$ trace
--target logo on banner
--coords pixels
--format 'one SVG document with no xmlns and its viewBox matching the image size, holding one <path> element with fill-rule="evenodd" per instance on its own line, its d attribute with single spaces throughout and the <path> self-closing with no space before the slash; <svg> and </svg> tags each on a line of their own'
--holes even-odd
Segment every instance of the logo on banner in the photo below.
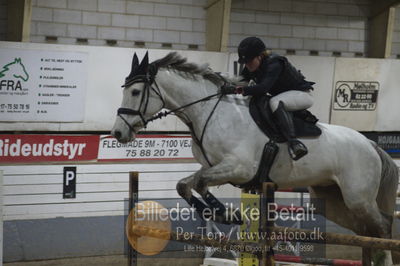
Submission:
<svg viewBox="0 0 400 266">
<path fill-rule="evenodd" d="M 12 91 L 21 90 L 22 90 L 22 86 L 21 82 L 27 82 L 29 79 L 29 75 L 23 63 L 22 62 L 21 58 L 15 58 L 15 60 L 4 65 L 0 71 L 0 78 L 3 78 L 0 82 L 0 90 Z"/>
<path fill-rule="evenodd" d="M 341 108 L 345 108 L 346 107 L 350 104 L 351 90 L 350 86 L 347 84 L 341 84 L 336 90 L 336 94 L 335 96 L 336 102 Z"/>
<path fill-rule="evenodd" d="M 372 111 L 376 109 L 379 87 L 379 82 L 350 81 L 340 81 L 336 83 L 335 90 L 333 110 L 367 111 Z"/>
</svg>

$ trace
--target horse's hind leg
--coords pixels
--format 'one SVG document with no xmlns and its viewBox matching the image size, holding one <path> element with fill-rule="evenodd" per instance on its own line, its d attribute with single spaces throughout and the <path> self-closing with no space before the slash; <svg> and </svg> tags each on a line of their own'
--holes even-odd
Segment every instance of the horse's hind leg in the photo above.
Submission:
<svg viewBox="0 0 400 266">
<path fill-rule="evenodd" d="M 364 235 L 382 238 L 391 238 L 391 231 L 392 219 L 388 216 L 380 212 L 376 199 L 378 193 L 380 176 L 377 172 L 374 176 L 372 173 L 373 172 L 370 168 L 370 172 L 356 173 L 363 179 L 357 180 L 355 173 L 352 175 L 348 175 L 342 180 L 343 184 L 341 184 L 342 193 L 344 201 L 349 210 L 353 212 L 356 217 L 365 224 L 365 231 Z M 384 265 L 390 265 L 392 264 L 390 252 L 385 251 L 385 255 Z M 368 249 L 363 249 L 363 258 L 368 256 Z"/>
<path fill-rule="evenodd" d="M 359 235 L 365 235 L 365 226 L 363 222 L 359 220 L 357 216 L 352 212 L 348 208 L 345 204 L 339 187 L 336 185 L 331 185 L 329 186 L 315 186 L 310 188 L 311 203 L 314 203 L 314 206 L 319 206 L 321 203 L 325 208 L 322 214 L 328 219 L 333 222 L 343 227 L 351 230 Z"/>
<path fill-rule="evenodd" d="M 346 206 L 341 193 L 340 188 L 336 185 L 330 185 L 332 186 L 320 187 L 312 187 L 310 191 L 311 198 L 312 202 L 318 200 L 323 200 L 322 204 L 325 204 L 324 216 L 328 219 L 334 222 L 339 225 L 351 230 L 358 235 L 367 235 L 365 223 L 353 212 Z M 363 249 L 363 262 L 371 261 L 370 249 Z M 317 206 L 321 202 L 314 202 Z M 368 264 L 364 264 L 364 266 L 370 265 Z"/>
<path fill-rule="evenodd" d="M 391 234 L 391 218 L 387 216 L 382 214 L 380 210 L 376 201 L 376 191 L 371 188 L 371 190 L 366 188 L 364 186 L 354 185 L 353 189 L 346 188 L 342 188 L 342 193 L 344 201 L 349 210 L 353 212 L 356 217 L 366 225 L 366 231 L 369 235 L 369 236 L 385 238 L 390 238 Z"/>
</svg>

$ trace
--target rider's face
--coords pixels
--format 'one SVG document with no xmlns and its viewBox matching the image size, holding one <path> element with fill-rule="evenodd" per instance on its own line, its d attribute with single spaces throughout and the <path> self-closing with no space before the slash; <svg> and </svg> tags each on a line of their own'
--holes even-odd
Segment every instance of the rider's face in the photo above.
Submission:
<svg viewBox="0 0 400 266">
<path fill-rule="evenodd" d="M 258 56 L 254 58 L 245 64 L 246 68 L 251 72 L 253 72 L 257 70 L 261 63 L 261 58 L 262 57 Z"/>
</svg>

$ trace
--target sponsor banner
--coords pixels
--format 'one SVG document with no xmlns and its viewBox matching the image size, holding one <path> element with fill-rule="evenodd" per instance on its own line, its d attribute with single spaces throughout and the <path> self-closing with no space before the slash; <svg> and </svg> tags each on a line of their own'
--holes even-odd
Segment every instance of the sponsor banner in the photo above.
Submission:
<svg viewBox="0 0 400 266">
<path fill-rule="evenodd" d="M 334 110 L 364 111 L 374 111 L 376 108 L 378 96 L 379 86 L 378 82 L 352 81 L 337 81 L 335 88 L 334 107 L 333 105 Z"/>
<path fill-rule="evenodd" d="M 134 141 L 124 144 L 120 143 L 114 138 L 110 136 L 102 136 L 99 145 L 99 152 L 98 159 L 99 161 L 110 160 L 159 160 L 184 159 L 193 159 L 192 148 L 192 138 L 189 136 L 154 135 L 153 135 L 138 135 Z"/>
<path fill-rule="evenodd" d="M 70 52 L 33 50 L 13 49 L 0 49 L 0 121 L 24 121 L 47 122 L 82 122 L 84 118 L 84 105 L 85 103 L 88 54 L 80 52 Z"/>
<path fill-rule="evenodd" d="M 88 161 L 97 159 L 98 151 L 99 136 L 64 136 L 42 135 L 0 135 L 0 163 L 20 163 L 43 162 L 66 161 Z"/>
<path fill-rule="evenodd" d="M 365 132 L 361 134 L 363 134 L 368 138 L 374 141 L 383 149 L 390 155 L 395 158 L 400 158 L 400 133 L 380 132 Z"/>
</svg>

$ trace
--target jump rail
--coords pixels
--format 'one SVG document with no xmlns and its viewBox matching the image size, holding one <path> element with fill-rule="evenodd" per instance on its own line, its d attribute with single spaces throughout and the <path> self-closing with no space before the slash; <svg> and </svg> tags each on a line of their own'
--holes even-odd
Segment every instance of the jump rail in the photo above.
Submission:
<svg viewBox="0 0 400 266">
<path fill-rule="evenodd" d="M 361 261 L 351 260 L 333 259 L 319 258 L 308 258 L 304 257 L 287 255 L 282 255 L 278 254 L 274 256 L 276 260 L 282 262 L 288 262 L 306 264 L 328 265 L 337 266 L 361 266 L 362 262 Z"/>
</svg>

